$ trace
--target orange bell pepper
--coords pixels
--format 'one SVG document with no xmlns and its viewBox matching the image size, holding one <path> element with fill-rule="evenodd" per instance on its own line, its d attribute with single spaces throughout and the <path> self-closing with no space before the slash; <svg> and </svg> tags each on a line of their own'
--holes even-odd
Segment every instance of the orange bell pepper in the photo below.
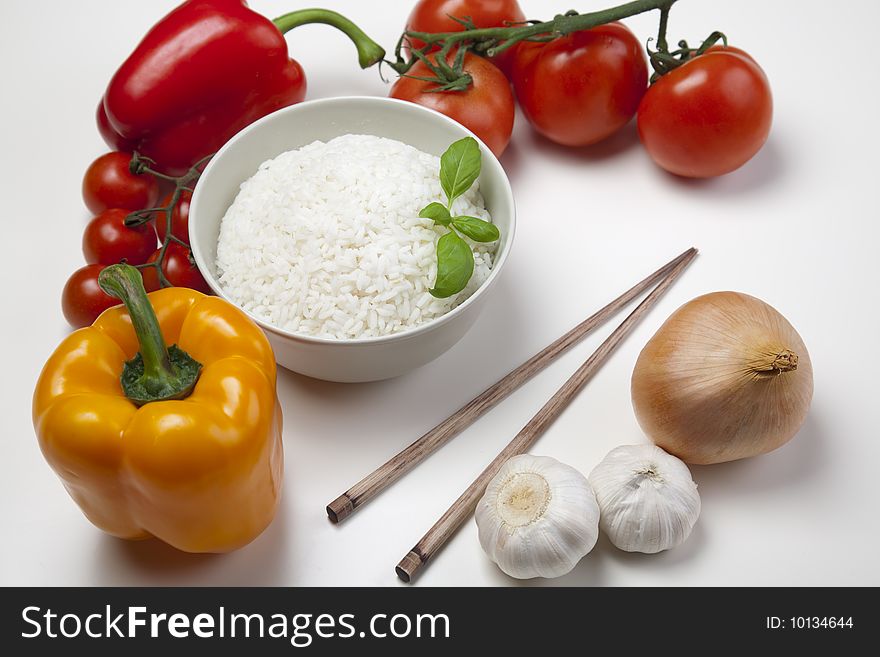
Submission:
<svg viewBox="0 0 880 657">
<path fill-rule="evenodd" d="M 225 552 L 239 548 L 256 538 L 272 521 L 281 491 L 283 469 L 282 416 L 276 395 L 276 368 L 272 350 L 264 334 L 244 313 L 223 300 L 185 288 L 167 288 L 146 295 L 138 271 L 127 265 L 114 265 L 103 270 L 98 281 L 105 291 L 126 303 L 103 312 L 92 326 L 75 331 L 60 344 L 43 368 L 33 397 L 33 420 L 42 453 L 91 523 L 112 535 L 129 539 L 155 537 L 186 552 Z"/>
</svg>

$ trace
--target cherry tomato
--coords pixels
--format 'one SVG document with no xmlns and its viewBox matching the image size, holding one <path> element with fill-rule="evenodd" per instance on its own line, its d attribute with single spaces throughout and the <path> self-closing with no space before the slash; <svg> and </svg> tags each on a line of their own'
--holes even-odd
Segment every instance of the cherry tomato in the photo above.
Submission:
<svg viewBox="0 0 880 657">
<path fill-rule="evenodd" d="M 212 294 L 211 290 L 196 266 L 190 250 L 172 241 L 168 246 L 162 268 L 164 275 L 174 287 L 188 287 L 207 294 Z M 148 289 L 158 289 L 161 285 L 155 268 L 144 268 L 142 272 L 145 285 Z M 148 263 L 156 262 L 162 249 L 157 249 L 150 257 Z"/>
<path fill-rule="evenodd" d="M 172 212 L 172 235 L 189 244 L 188 221 L 189 208 L 192 196 L 191 192 L 184 190 L 179 199 Z M 164 242 L 166 231 L 166 217 L 164 212 L 160 212 L 155 214 L 156 231 L 160 242 Z M 170 204 L 173 193 L 169 193 L 159 203 L 160 206 L 166 206 Z"/>
<path fill-rule="evenodd" d="M 92 219 L 87 226 L 83 234 L 82 247 L 86 262 L 92 264 L 112 264 L 124 261 L 132 265 L 144 264 L 156 248 L 156 232 L 150 222 L 136 226 L 125 226 L 125 220 L 130 211 L 121 209 L 111 209 L 103 212 Z"/>
<path fill-rule="evenodd" d="M 487 60 L 468 52 L 465 56 L 463 66 L 465 72 L 471 75 L 473 82 L 465 91 L 432 92 L 437 83 L 415 79 L 415 77 L 429 77 L 433 75 L 424 62 L 419 61 L 410 70 L 407 77 L 400 77 L 391 90 L 390 97 L 411 101 L 443 113 L 472 131 L 489 147 L 496 156 L 500 156 L 508 145 L 514 124 L 515 103 L 508 81 L 497 67 Z M 453 62 L 454 54 L 450 53 L 448 61 Z"/>
<path fill-rule="evenodd" d="M 413 9 L 407 21 L 406 30 L 424 32 L 454 32 L 461 31 L 465 28 L 451 17 L 463 19 L 468 17 L 477 28 L 503 27 L 508 23 L 525 22 L 525 15 L 516 0 L 420 0 Z M 491 61 L 508 76 L 518 44 L 494 57 Z M 412 45 L 416 48 L 420 48 L 425 44 L 419 40 L 411 40 Z"/>
<path fill-rule="evenodd" d="M 79 328 L 91 325 L 100 314 L 108 308 L 121 303 L 119 300 L 106 294 L 99 286 L 97 280 L 98 275 L 106 265 L 90 264 L 79 269 L 70 277 L 64 287 L 62 295 L 62 311 L 69 324 L 75 328 Z"/>
<path fill-rule="evenodd" d="M 631 120 L 646 89 L 648 75 L 646 59 L 639 41 L 629 29 L 617 22 L 577 32 L 546 43 L 523 42 L 517 50 L 512 76 L 517 99 L 527 119 L 537 131 L 554 142 L 568 146 L 585 146 L 605 139 Z"/>
<path fill-rule="evenodd" d="M 700 178 L 718 176 L 739 168 L 758 152 L 767 139 L 772 121 L 772 96 L 768 80 L 762 69 L 748 54 L 737 48 L 716 46 L 669 72 L 654 83 L 645 95 L 638 110 L 638 127 L 641 141 L 654 161 L 669 172 L 682 176 Z"/>
<path fill-rule="evenodd" d="M 83 198 L 88 209 L 96 214 L 111 208 L 119 208 L 131 210 L 139 210 L 155 206 L 159 192 L 158 184 L 154 176 L 147 174 L 136 175 L 129 172 L 130 154 L 122 152 L 110 152 L 96 159 L 88 168 L 83 179 L 82 188 Z"/>
</svg>

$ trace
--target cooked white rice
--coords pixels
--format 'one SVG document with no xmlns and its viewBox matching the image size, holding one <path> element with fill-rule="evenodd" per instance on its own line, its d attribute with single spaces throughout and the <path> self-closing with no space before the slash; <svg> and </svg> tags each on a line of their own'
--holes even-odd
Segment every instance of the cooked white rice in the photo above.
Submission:
<svg viewBox="0 0 880 657">
<path fill-rule="evenodd" d="M 431 220 L 417 217 L 420 210 L 429 203 L 444 200 L 439 181 L 439 158 L 397 141 L 368 135 L 344 135 L 325 143 L 318 141 L 263 163 L 241 189 L 222 220 L 217 248 L 216 271 L 225 293 L 241 307 L 274 326 L 304 335 L 343 339 L 387 335 L 414 327 L 443 315 L 469 297 L 489 277 L 495 245 L 472 245 L 475 261 L 474 274 L 465 290 L 447 299 L 436 299 L 427 292 L 436 278 L 436 242 L 447 229 L 434 226 Z M 491 220 L 476 185 L 454 204 L 453 212 Z"/>
</svg>

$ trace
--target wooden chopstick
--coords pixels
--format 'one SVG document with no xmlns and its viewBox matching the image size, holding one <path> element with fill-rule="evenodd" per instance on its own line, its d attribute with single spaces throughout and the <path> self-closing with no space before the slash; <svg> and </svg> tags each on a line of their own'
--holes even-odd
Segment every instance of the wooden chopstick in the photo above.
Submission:
<svg viewBox="0 0 880 657">
<path fill-rule="evenodd" d="M 614 315 L 663 277 L 684 260 L 696 254 L 696 250 L 691 248 L 656 271 L 526 361 L 433 428 L 327 505 L 326 511 L 331 521 L 335 523 L 344 519 L 416 466 L 423 460 L 470 425 L 597 327 Z"/>
<path fill-rule="evenodd" d="M 405 582 L 409 582 L 418 570 L 434 556 L 472 512 L 491 479 L 509 458 L 526 452 L 544 432 L 603 364 L 613 351 L 636 324 L 651 308 L 695 257 L 697 251 L 691 248 L 658 285 L 626 318 L 523 428 L 440 518 L 413 548 L 406 554 L 396 567 L 397 576 Z"/>
</svg>

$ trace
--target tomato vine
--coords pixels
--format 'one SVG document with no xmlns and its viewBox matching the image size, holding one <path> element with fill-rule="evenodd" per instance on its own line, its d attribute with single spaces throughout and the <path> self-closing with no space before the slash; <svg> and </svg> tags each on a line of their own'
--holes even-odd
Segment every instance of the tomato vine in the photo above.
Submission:
<svg viewBox="0 0 880 657">
<path fill-rule="evenodd" d="M 184 192 L 193 193 L 195 183 L 201 175 L 202 169 L 213 156 L 209 155 L 196 162 L 186 173 L 178 177 L 166 175 L 154 169 L 155 161 L 134 151 L 129 166 L 131 173 L 138 175 L 148 174 L 174 185 L 174 189 L 166 205 L 134 211 L 127 216 L 125 223 L 129 226 L 137 226 L 152 220 L 154 215 L 158 215 L 155 221 L 163 220 L 165 225 L 164 238 L 157 257 L 154 261 L 135 266 L 140 270 L 155 268 L 160 287 L 174 287 L 173 283 L 168 280 L 163 269 L 169 246 L 173 243 L 179 244 L 190 253 L 190 245 L 172 233 L 173 213 Z M 190 264 L 195 268 L 195 263 L 190 260 Z"/>
<path fill-rule="evenodd" d="M 406 76 L 417 62 L 422 62 L 429 68 L 433 76 L 429 81 L 437 83 L 433 91 L 466 91 L 473 81 L 462 65 L 465 51 L 471 51 L 487 57 L 494 57 L 521 42 L 548 42 L 568 35 L 655 10 L 660 12 L 658 35 L 655 49 L 648 48 L 649 59 L 655 71 L 652 82 L 695 56 L 702 54 L 720 40 L 727 46 L 726 36 L 720 32 L 714 32 L 696 48 L 689 47 L 686 41 L 679 41 L 677 49 L 670 51 L 666 35 L 670 10 L 677 0 L 635 0 L 611 8 L 585 13 L 570 11 L 546 21 L 533 20 L 501 27 L 477 28 L 468 17 L 454 17 L 463 27 L 465 31 L 447 32 L 428 32 L 408 30 L 401 35 L 394 50 L 395 60 L 384 62 L 401 76 Z M 439 46 L 440 54 L 429 59 L 427 55 Z M 420 48 L 412 48 L 412 42 L 424 43 Z M 456 53 L 449 62 L 449 54 Z"/>
</svg>

